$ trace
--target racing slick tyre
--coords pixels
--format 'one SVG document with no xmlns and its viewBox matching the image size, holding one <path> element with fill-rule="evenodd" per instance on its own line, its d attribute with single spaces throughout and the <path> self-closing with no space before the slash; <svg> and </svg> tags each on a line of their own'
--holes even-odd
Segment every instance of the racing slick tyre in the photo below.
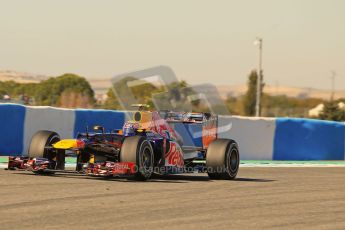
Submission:
<svg viewBox="0 0 345 230">
<path fill-rule="evenodd" d="M 50 168 L 55 169 L 64 169 L 65 159 L 65 155 L 64 151 L 62 151 L 56 152 L 51 150 L 53 149 L 48 149 L 45 147 L 50 147 L 55 143 L 59 141 L 60 141 L 60 137 L 56 132 L 44 130 L 42 130 L 35 133 L 32 138 L 29 146 L 28 153 L 29 157 L 34 158 L 46 158 L 51 161 L 54 160 L 55 162 L 54 164 L 50 166 Z"/>
<path fill-rule="evenodd" d="M 210 144 L 207 150 L 206 157 L 206 166 L 208 175 L 212 179 L 221 179 L 234 180 L 238 172 L 240 160 L 239 155 L 239 151 L 237 143 L 233 140 L 229 139 L 217 139 Z"/>
<path fill-rule="evenodd" d="M 135 162 L 136 166 L 136 171 L 134 175 L 134 180 L 146 180 L 150 178 L 153 172 L 154 160 L 154 154 L 153 149 L 149 141 L 144 138 L 146 137 L 138 136 L 126 137 L 123 143 L 120 154 L 120 162 Z"/>
</svg>

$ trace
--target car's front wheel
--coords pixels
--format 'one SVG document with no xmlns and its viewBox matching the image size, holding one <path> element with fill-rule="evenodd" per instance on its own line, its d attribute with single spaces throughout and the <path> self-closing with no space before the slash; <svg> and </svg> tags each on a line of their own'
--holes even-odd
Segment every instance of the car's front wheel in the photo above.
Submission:
<svg viewBox="0 0 345 230">
<path fill-rule="evenodd" d="M 31 140 L 28 151 L 28 156 L 32 158 L 45 158 L 52 162 L 50 166 L 48 167 L 51 169 L 59 169 L 63 170 L 65 167 L 65 152 L 62 150 L 59 151 L 53 150 L 52 145 L 57 142 L 60 141 L 60 137 L 56 132 L 45 130 L 40 130 L 34 134 Z"/>
<path fill-rule="evenodd" d="M 153 149 L 149 141 L 145 137 L 139 136 L 133 136 L 129 137 L 126 137 L 123 143 L 120 154 L 120 162 L 134 162 L 136 165 L 136 171 L 133 177 L 137 180 L 146 180 L 150 178 L 153 172 L 154 162 L 154 154 Z"/>
</svg>

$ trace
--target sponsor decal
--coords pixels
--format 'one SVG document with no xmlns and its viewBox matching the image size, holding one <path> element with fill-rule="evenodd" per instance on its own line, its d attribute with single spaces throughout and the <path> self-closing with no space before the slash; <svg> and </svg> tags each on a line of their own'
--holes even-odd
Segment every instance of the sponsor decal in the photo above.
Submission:
<svg viewBox="0 0 345 230">
<path fill-rule="evenodd" d="M 169 150 L 166 154 L 165 157 L 166 166 L 172 166 L 183 167 L 184 165 L 184 160 L 182 152 L 182 150 L 178 144 L 174 142 L 170 142 L 170 146 Z"/>
</svg>

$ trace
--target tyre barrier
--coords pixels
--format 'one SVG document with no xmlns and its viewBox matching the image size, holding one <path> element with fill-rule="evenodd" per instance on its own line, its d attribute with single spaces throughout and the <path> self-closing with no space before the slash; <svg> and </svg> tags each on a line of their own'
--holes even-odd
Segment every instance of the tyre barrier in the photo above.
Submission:
<svg viewBox="0 0 345 230">
<path fill-rule="evenodd" d="M 218 122 L 219 138 L 228 138 L 236 140 L 239 146 L 240 152 L 240 156 L 242 160 L 344 160 L 345 150 L 345 124 L 340 122 L 323 121 L 311 119 L 289 118 L 255 118 L 236 116 L 218 116 Z M 61 138 L 73 138 L 80 132 L 85 132 L 87 126 L 91 130 L 94 125 L 100 125 L 104 127 L 109 131 L 109 129 L 121 129 L 124 122 L 128 119 L 124 111 L 101 110 L 85 109 L 66 109 L 43 106 L 26 106 L 15 104 L 0 104 L 0 123 L 1 127 L 0 138 L 0 155 L 5 156 L 26 154 L 30 140 L 34 133 L 40 130 L 53 130 L 60 134 Z M 194 135 L 190 132 L 200 132 L 203 126 L 194 124 L 189 127 L 182 127 L 187 124 L 181 124 L 175 127 L 185 141 L 185 145 L 200 145 L 201 141 L 200 135 Z"/>
</svg>

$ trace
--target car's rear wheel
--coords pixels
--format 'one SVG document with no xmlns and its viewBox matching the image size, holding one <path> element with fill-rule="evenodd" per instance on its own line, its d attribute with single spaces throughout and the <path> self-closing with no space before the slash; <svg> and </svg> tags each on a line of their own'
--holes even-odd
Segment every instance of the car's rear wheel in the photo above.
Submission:
<svg viewBox="0 0 345 230">
<path fill-rule="evenodd" d="M 153 172 L 154 162 L 154 154 L 153 149 L 149 141 L 145 137 L 139 136 L 126 137 L 123 143 L 120 154 L 120 162 L 134 162 L 136 165 L 136 171 L 134 175 L 134 179 L 139 180 L 146 180 L 150 178 Z"/>
<path fill-rule="evenodd" d="M 208 174 L 211 179 L 228 179 L 230 180 L 235 179 L 238 172 L 240 160 L 239 153 L 238 145 L 234 140 L 228 139 L 217 139 L 210 144 L 207 151 L 206 156 L 206 166 Z"/>
<path fill-rule="evenodd" d="M 60 169 L 64 169 L 65 159 L 65 155 L 64 151 L 56 151 L 51 148 L 53 144 L 59 141 L 60 141 L 60 137 L 56 132 L 44 130 L 43 130 L 36 132 L 33 136 L 30 143 L 28 151 L 28 156 L 32 158 L 45 158 L 52 162 L 52 164 L 49 168 Z"/>
</svg>

